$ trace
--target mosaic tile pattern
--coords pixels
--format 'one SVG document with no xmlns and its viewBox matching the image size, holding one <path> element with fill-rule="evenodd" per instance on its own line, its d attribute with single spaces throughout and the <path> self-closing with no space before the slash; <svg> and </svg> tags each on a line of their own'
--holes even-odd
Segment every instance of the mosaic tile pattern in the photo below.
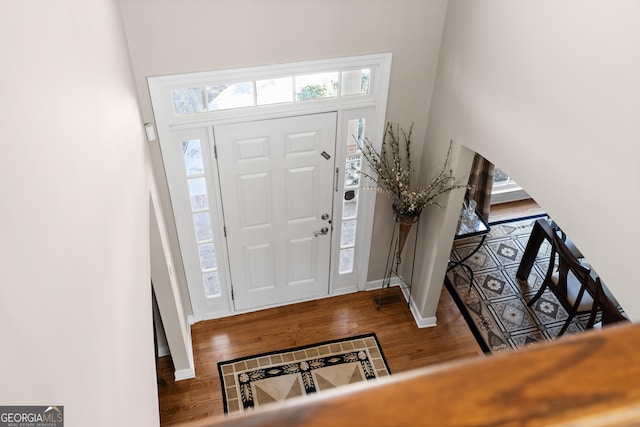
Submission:
<svg viewBox="0 0 640 427">
<path fill-rule="evenodd" d="M 466 262 L 474 270 L 474 283 L 470 286 L 468 273 L 458 266 L 454 267 L 447 275 L 446 285 L 465 313 L 466 318 L 484 350 L 488 352 L 495 352 L 522 347 L 529 344 L 555 338 L 567 318 L 567 313 L 551 291 L 547 291 L 533 307 L 528 307 L 527 303 L 538 290 L 547 270 L 551 248 L 548 242 L 543 242 L 527 282 L 516 280 L 516 273 L 536 217 L 517 221 L 494 225 L 481 248 Z M 455 241 L 452 251 L 453 256 L 459 259 L 474 250 L 480 242 L 480 238 L 470 238 Z M 588 320 L 588 313 L 575 317 L 566 334 L 574 334 L 583 331 Z"/>
</svg>

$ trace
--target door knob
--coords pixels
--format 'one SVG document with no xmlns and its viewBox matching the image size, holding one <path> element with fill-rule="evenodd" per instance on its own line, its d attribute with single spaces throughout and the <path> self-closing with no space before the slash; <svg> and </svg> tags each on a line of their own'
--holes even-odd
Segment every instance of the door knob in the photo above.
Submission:
<svg viewBox="0 0 640 427">
<path fill-rule="evenodd" d="M 316 237 L 320 235 L 326 235 L 328 232 L 328 227 L 324 227 L 319 231 L 315 232 L 314 235 Z"/>
</svg>

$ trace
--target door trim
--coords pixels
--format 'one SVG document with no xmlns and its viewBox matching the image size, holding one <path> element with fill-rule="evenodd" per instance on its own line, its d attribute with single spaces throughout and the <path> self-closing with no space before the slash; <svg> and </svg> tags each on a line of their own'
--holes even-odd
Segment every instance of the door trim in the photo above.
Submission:
<svg viewBox="0 0 640 427">
<path fill-rule="evenodd" d="M 337 111 L 338 115 L 338 134 L 336 138 L 336 164 L 345 165 L 345 149 L 347 142 L 347 122 L 352 118 L 364 114 L 367 118 L 366 136 L 380 146 L 384 130 L 387 96 L 390 77 L 392 55 L 388 53 L 317 61 L 310 61 L 240 69 L 147 78 L 153 107 L 158 138 L 162 150 L 167 180 L 171 181 L 171 163 L 177 161 L 169 157 L 174 132 L 181 131 L 201 132 L 212 142 L 214 126 L 231 123 Z M 271 105 L 215 111 L 177 117 L 173 113 L 171 91 L 176 88 L 208 84 L 208 82 L 233 81 L 280 76 L 289 73 L 307 73 L 338 69 L 358 69 L 366 66 L 373 70 L 369 93 L 365 96 L 330 98 L 299 102 L 293 105 Z M 356 267 L 349 280 L 342 280 L 338 272 L 335 251 L 332 249 L 329 295 L 343 294 L 366 289 L 376 191 L 361 191 L 360 210 L 362 214 L 358 221 Z M 189 285 L 186 276 L 177 278 L 179 284 L 188 288 L 192 304 L 194 321 L 240 313 L 232 308 L 230 292 L 222 297 L 228 298 L 228 309 L 211 313 L 197 312 L 199 305 L 192 302 L 198 298 L 198 290 Z M 174 213 L 180 209 L 177 205 L 181 203 L 172 193 L 164 193 L 164 206 L 173 206 Z M 339 231 L 332 234 L 332 248 L 340 248 Z M 334 206 L 343 202 L 342 191 L 335 191 Z M 344 165 L 338 172 L 339 190 L 344 183 Z M 334 209 L 334 232 L 341 224 L 336 207 Z M 225 230 L 221 214 L 214 228 Z M 219 191 L 212 195 L 218 206 L 222 206 Z M 368 166 L 362 163 L 363 170 L 368 173 Z M 228 269 L 228 262 L 225 254 L 224 261 Z"/>
</svg>

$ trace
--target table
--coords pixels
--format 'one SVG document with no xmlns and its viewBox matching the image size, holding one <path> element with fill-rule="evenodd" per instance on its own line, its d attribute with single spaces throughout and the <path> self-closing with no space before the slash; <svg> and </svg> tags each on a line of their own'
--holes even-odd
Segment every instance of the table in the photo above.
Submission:
<svg viewBox="0 0 640 427">
<path fill-rule="evenodd" d="M 538 218 L 535 222 L 517 272 L 516 277 L 521 280 L 527 280 L 542 242 L 546 239 L 551 245 L 553 237 L 553 233 L 559 228 L 550 218 Z M 584 258 L 578 248 L 572 243 L 570 239 L 566 238 L 564 242 L 577 259 Z"/>
<path fill-rule="evenodd" d="M 552 245 L 553 235 L 558 229 L 557 225 L 549 218 L 540 218 L 535 221 L 528 241 L 516 274 L 516 278 L 523 281 L 527 281 L 534 263 L 540 247 L 545 239 Z M 592 269 L 591 270 L 590 278 L 587 285 L 587 289 L 593 298 L 595 294 L 595 280 L 597 273 L 585 262 L 582 263 Z M 584 259 L 578 248 L 566 237 L 565 244 L 577 259 Z M 603 282 L 603 287 L 606 287 Z"/>
<path fill-rule="evenodd" d="M 544 240 L 552 242 L 554 230 L 553 229 L 546 218 L 538 218 L 535 222 L 520 263 L 516 274 L 516 278 L 525 281 L 527 280 L 531 271 L 540 247 Z"/>
<path fill-rule="evenodd" d="M 539 249 L 544 240 L 552 242 L 553 234 L 558 232 L 559 228 L 550 218 L 540 218 L 535 221 L 524 253 L 516 273 L 516 278 L 523 281 L 527 281 Z M 601 282 L 603 294 L 598 296 L 596 280 L 598 274 L 589 266 L 591 271 L 585 288 L 592 298 L 597 301 L 603 308 L 603 324 L 605 323 L 604 316 L 608 316 L 607 312 L 604 307 L 611 312 L 618 310 L 619 304 L 613 295 L 603 282 Z M 565 236 L 565 242 L 567 246 L 577 259 L 583 259 L 583 265 L 588 266 L 578 248 Z M 610 322 L 620 321 L 617 317 Z"/>
<path fill-rule="evenodd" d="M 461 259 L 449 259 L 451 265 L 448 267 L 447 272 L 459 265 L 467 271 L 470 279 L 469 288 L 473 285 L 474 276 L 473 269 L 465 262 L 470 258 L 481 248 L 490 230 L 490 226 L 478 210 L 475 208 L 473 214 L 469 214 L 469 211 L 465 206 L 461 212 L 454 238 L 454 241 L 480 236 L 482 237 L 476 247 L 469 253 Z"/>
</svg>

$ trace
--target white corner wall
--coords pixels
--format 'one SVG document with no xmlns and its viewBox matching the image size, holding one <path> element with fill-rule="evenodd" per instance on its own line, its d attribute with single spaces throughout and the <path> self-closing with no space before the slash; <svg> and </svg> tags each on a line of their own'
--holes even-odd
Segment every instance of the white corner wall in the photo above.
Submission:
<svg viewBox="0 0 640 427">
<path fill-rule="evenodd" d="M 477 3 L 458 0 L 449 0 L 433 100 L 430 113 L 425 156 L 430 156 L 430 143 L 453 139 L 458 148 L 465 146 L 484 155 L 517 180 L 565 230 L 578 245 L 633 319 L 640 320 L 640 289 L 634 276 L 639 253 L 637 242 L 640 237 L 640 228 L 636 226 L 640 203 L 638 196 L 640 143 L 640 3 L 634 0 L 607 2 L 596 0 L 529 1 L 487 0 Z M 444 218 L 432 222 L 429 227 L 444 230 L 425 252 L 437 252 L 432 257 L 443 257 L 449 250 L 454 229 Z M 442 282 L 440 271 L 426 271 L 421 279 L 435 283 Z M 460 204 L 449 204 L 445 218 L 457 217 Z M 462 167 L 456 173 L 465 174 Z"/>
<path fill-rule="evenodd" d="M 8 1 L 0 2 L 0 54 L 4 60 L 0 73 L 0 133 L 2 141 L 0 160 L 0 270 L 3 274 L 0 295 L 0 335 L 3 345 L 0 367 L 0 403 L 4 405 L 64 405 L 66 426 L 159 426 L 153 341 L 150 279 L 149 275 L 148 194 L 146 183 L 147 157 L 141 119 L 118 4 L 112 0 Z"/>
</svg>

